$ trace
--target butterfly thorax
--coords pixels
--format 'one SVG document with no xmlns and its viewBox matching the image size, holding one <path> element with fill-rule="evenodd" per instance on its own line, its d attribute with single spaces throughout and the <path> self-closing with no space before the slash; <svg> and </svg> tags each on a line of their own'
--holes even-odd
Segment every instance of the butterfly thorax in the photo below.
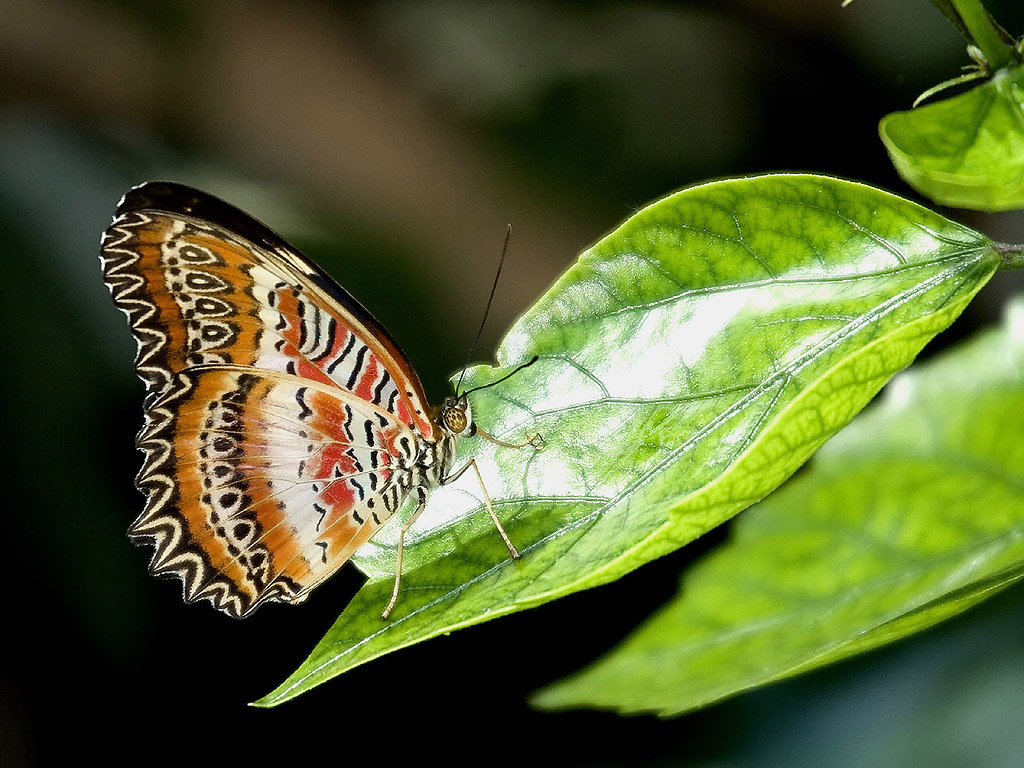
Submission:
<svg viewBox="0 0 1024 768">
<path fill-rule="evenodd" d="M 418 476 L 419 482 L 414 482 L 414 486 L 430 490 L 443 484 L 453 468 L 459 438 L 473 434 L 475 430 L 468 401 L 464 395 L 460 397 L 447 397 L 433 419 L 437 439 L 418 438 L 417 443 L 416 458 L 411 468 Z"/>
<path fill-rule="evenodd" d="M 434 427 L 434 435 L 429 437 L 416 433 L 413 441 L 408 439 L 409 431 L 405 432 L 390 450 L 396 458 L 381 494 L 388 512 L 394 515 L 408 498 L 412 497 L 424 504 L 429 492 L 444 484 L 450 475 L 455 461 L 458 441 L 461 437 L 473 434 L 475 428 L 466 398 L 447 397 L 443 406 L 432 414 L 431 422 Z"/>
<path fill-rule="evenodd" d="M 407 492 L 416 489 L 428 492 L 442 485 L 454 462 L 457 437 L 450 432 L 441 431 L 437 440 L 418 437 L 416 442 L 415 453 L 407 463 L 399 461 L 399 468 L 393 477 L 398 485 L 403 486 Z"/>
</svg>

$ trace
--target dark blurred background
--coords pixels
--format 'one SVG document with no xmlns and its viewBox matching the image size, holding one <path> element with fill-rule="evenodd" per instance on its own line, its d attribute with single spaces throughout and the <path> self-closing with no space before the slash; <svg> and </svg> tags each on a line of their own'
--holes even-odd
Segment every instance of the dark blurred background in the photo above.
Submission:
<svg viewBox="0 0 1024 768">
<path fill-rule="evenodd" d="M 486 298 L 507 221 L 514 226 L 509 262 L 478 357 L 485 361 L 506 327 L 586 247 L 639 207 L 673 190 L 705 179 L 777 170 L 807 170 L 863 180 L 916 199 L 890 166 L 876 133 L 877 120 L 968 63 L 962 40 L 926 0 L 777 0 L 662 3 L 600 2 L 183 2 L 0 0 L 0 329 L 5 357 L 0 396 L 7 447 L 2 534 L 10 547 L 0 662 L 0 766 L 59 765 L 86 758 L 122 763 L 284 761 L 603 765 L 1019 765 L 1024 753 L 1024 619 L 1019 588 L 946 625 L 900 645 L 670 721 L 595 713 L 542 714 L 524 704 L 528 692 L 600 655 L 673 593 L 684 566 L 726 536 L 721 531 L 614 584 L 396 653 L 364 666 L 275 711 L 247 708 L 302 661 L 361 582 L 349 567 L 301 607 L 270 606 L 243 623 L 180 601 L 179 585 L 146 575 L 149 550 L 130 547 L 123 532 L 143 504 L 131 481 L 140 461 L 132 440 L 141 423 L 142 387 L 130 368 L 135 346 L 100 280 L 97 244 L 123 191 L 146 179 L 175 179 L 219 194 L 262 219 L 318 261 L 379 317 L 404 347 L 436 401 L 465 355 Z M 996 320 L 1020 276 L 999 274 L 936 348 Z M 1024 241 L 1024 217 L 944 212 L 1000 240 Z M 1012 33 L 1024 33 L 1022 3 L 985 3 Z"/>
</svg>

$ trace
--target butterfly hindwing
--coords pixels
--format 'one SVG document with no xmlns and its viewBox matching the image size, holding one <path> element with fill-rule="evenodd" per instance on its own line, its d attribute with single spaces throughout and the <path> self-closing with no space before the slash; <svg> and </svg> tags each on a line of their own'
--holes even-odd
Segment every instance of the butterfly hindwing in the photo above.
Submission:
<svg viewBox="0 0 1024 768">
<path fill-rule="evenodd" d="M 215 367 L 179 374 L 179 387 L 151 406 L 152 426 L 139 437 L 146 459 L 137 483 L 150 497 L 145 511 L 129 530 L 132 537 L 153 539 L 157 546 L 151 565 L 153 573 L 180 575 L 188 601 L 207 599 L 232 616 L 244 616 L 265 600 L 297 602 L 348 559 L 399 507 L 404 498 L 392 480 L 412 445 L 408 428 L 357 398 L 345 397 L 340 390 L 317 386 L 287 374 L 255 372 L 241 368 Z"/>
</svg>

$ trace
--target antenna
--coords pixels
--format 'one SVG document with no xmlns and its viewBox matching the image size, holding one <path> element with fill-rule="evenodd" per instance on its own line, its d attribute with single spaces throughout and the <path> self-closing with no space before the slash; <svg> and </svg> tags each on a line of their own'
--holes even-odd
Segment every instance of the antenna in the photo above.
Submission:
<svg viewBox="0 0 1024 768">
<path fill-rule="evenodd" d="M 530 360 L 517 366 L 514 370 L 497 380 L 468 390 L 463 393 L 464 396 L 474 392 L 482 390 L 499 384 L 510 378 L 522 370 L 531 366 L 539 360 L 539 355 L 534 355 Z"/>
<path fill-rule="evenodd" d="M 474 339 L 471 345 L 455 389 L 457 396 L 458 394 L 464 377 L 469 364 L 486 323 L 487 318 L 492 305 L 498 283 L 507 252 L 512 229 L 511 223 L 508 223 L 499 261 L 494 279 L 481 322 Z"/>
</svg>

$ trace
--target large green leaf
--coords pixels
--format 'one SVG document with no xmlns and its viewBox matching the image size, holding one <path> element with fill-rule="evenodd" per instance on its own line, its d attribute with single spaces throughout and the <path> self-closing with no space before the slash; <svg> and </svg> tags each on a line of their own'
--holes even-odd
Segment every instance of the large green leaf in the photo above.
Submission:
<svg viewBox="0 0 1024 768">
<path fill-rule="evenodd" d="M 742 516 L 733 541 L 686 575 L 679 595 L 613 652 L 588 669 L 541 692 L 534 701 L 544 707 L 593 706 L 670 715 L 891 642 L 958 613 L 1021 578 L 1024 567 L 1024 299 L 1013 306 L 1007 325 L 896 379 L 883 403 L 862 415 L 817 454 L 808 472 Z"/>
<path fill-rule="evenodd" d="M 897 112 L 886 116 L 880 123 L 880 135 L 898 172 L 915 189 L 938 203 L 986 211 L 999 211 L 1024 207 L 1024 68 L 999 71 L 986 83 L 958 96 L 909 111 Z"/>
<path fill-rule="evenodd" d="M 476 457 L 499 516 L 524 556 L 511 562 L 480 501 L 480 491 L 471 472 L 435 493 L 407 542 L 402 595 L 389 622 L 378 618 L 392 588 L 395 530 L 383 531 L 356 559 L 370 579 L 301 667 L 259 705 L 274 705 L 359 664 L 404 646 L 611 580 L 699 536 L 773 490 L 858 411 L 893 374 L 909 363 L 929 338 L 949 324 L 996 269 L 998 258 L 984 237 L 904 200 L 871 188 L 829 178 L 793 175 L 723 181 L 687 189 L 649 206 L 587 251 L 512 329 L 497 352 L 501 368 L 476 367 L 465 376 L 468 387 L 497 379 L 511 366 L 538 355 L 539 362 L 500 385 L 472 395 L 477 422 L 508 441 L 539 431 L 547 442 L 544 451 L 504 449 L 478 439 L 464 441 L 459 461 Z"/>
</svg>

